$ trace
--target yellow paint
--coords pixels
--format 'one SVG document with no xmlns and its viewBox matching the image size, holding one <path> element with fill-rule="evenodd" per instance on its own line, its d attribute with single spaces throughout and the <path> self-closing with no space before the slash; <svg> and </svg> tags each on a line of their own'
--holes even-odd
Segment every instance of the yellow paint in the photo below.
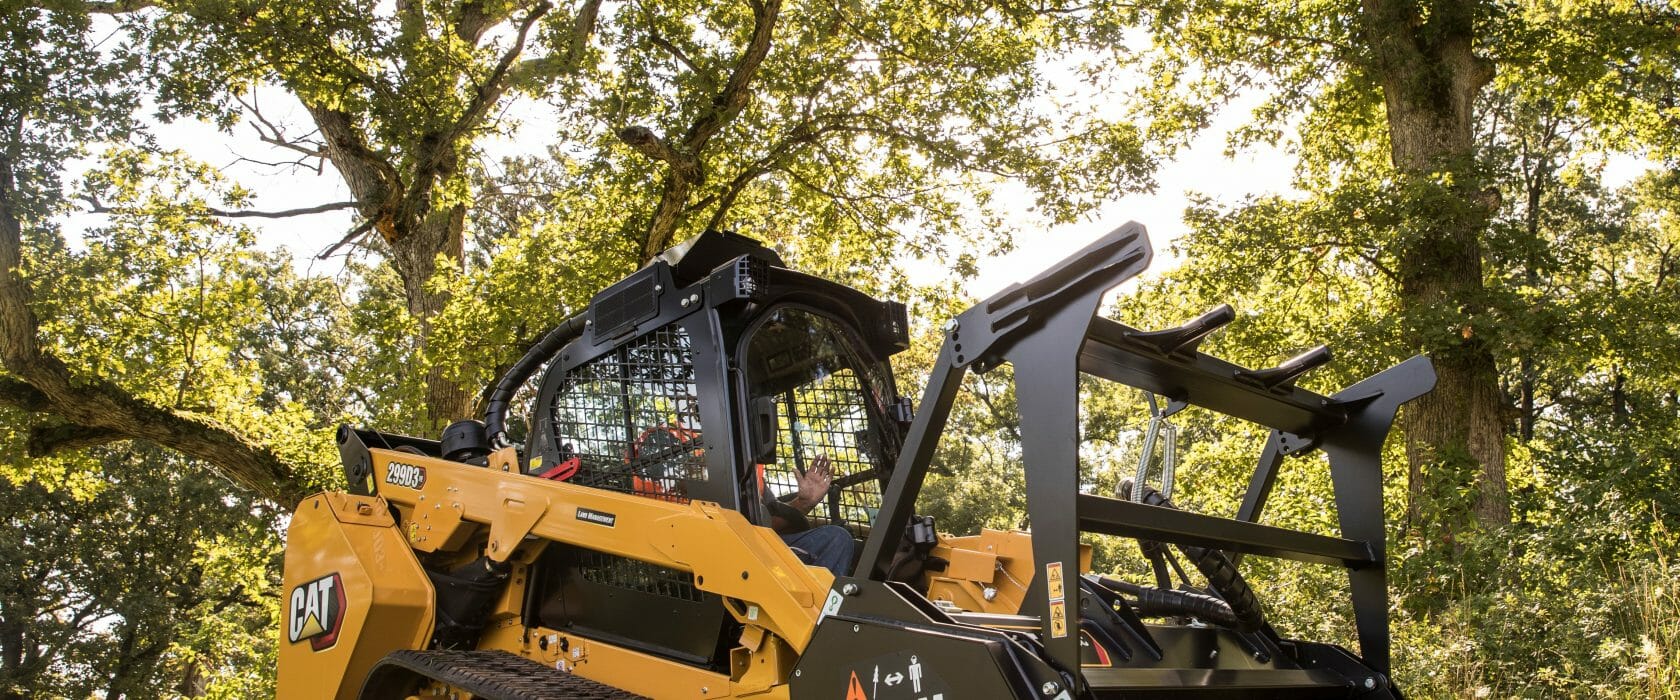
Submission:
<svg viewBox="0 0 1680 700">
<path fill-rule="evenodd" d="M 422 647 L 432 634 L 434 590 L 389 513 L 385 499 L 338 494 L 321 494 L 305 499 L 293 516 L 288 532 L 288 541 L 295 544 L 286 550 L 282 587 L 285 609 L 282 626 L 290 625 L 290 597 L 295 587 L 337 573 L 345 602 L 335 644 L 316 652 L 306 638 L 331 622 L 318 618 L 303 621 L 305 640 L 291 643 L 286 628 L 279 631 L 277 697 L 351 700 L 359 694 L 362 680 L 377 661 L 393 650 Z"/>
<path fill-rule="evenodd" d="M 825 569 L 804 565 L 772 530 L 752 525 L 739 513 L 708 502 L 679 503 L 611 492 L 518 474 L 513 449 L 492 453 L 487 468 L 411 454 L 373 449 L 373 482 L 382 486 L 382 498 L 324 494 L 307 499 L 292 520 L 285 575 L 289 585 L 338 570 L 344 576 L 348 610 L 337 646 L 317 653 L 281 641 L 279 700 L 354 697 L 372 664 L 394 649 L 423 649 L 431 634 L 433 592 L 414 554 L 420 551 L 436 565 L 465 563 L 483 554 L 512 564 L 509 586 L 497 602 L 479 648 L 509 651 L 637 694 L 661 698 L 787 698 L 787 682 L 800 652 L 808 645 L 833 576 Z M 520 617 L 531 564 L 547 542 L 565 542 L 694 574 L 696 588 L 723 596 L 726 610 L 745 626 L 737 647 L 730 654 L 730 673 L 722 674 L 554 630 L 524 627 Z M 426 470 L 419 489 L 389 485 L 384 479 L 393 460 Z M 611 527 L 577 518 L 579 508 L 613 515 Z M 382 612 L 393 598 L 407 601 L 407 617 Z M 537 642 L 549 635 L 567 642 L 542 649 Z M 375 560 L 383 569 L 364 570 Z"/>
</svg>

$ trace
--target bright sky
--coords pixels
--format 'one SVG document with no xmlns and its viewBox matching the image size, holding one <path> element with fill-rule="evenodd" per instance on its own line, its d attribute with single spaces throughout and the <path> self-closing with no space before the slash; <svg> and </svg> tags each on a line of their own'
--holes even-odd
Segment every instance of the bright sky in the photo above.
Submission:
<svg viewBox="0 0 1680 700">
<path fill-rule="evenodd" d="M 1224 158 L 1225 130 L 1239 122 L 1240 110 L 1231 110 L 1228 117 L 1200 137 L 1191 148 L 1157 172 L 1157 193 L 1125 195 L 1105 204 L 1088 216 L 1087 221 L 1044 229 L 1025 213 L 1019 222 L 1023 231 L 1012 254 L 982 260 L 979 277 L 968 287 L 976 297 L 985 297 L 1015 281 L 1022 281 L 1125 222 L 1134 219 L 1148 227 L 1159 255 L 1153 271 L 1157 273 L 1177 263 L 1165 257 L 1167 244 L 1184 231 L 1181 219 L 1189 190 L 1201 191 L 1225 202 L 1236 202 L 1246 195 L 1286 190 L 1292 162 L 1286 154 L 1271 150 Z M 289 160 L 286 152 L 261 142 L 247 124 L 238 125 L 232 134 L 224 134 L 208 123 L 186 121 L 153 125 L 161 146 L 179 149 L 216 166 L 256 193 L 252 209 L 280 210 L 352 199 L 330 165 L 320 175 L 306 168 L 264 163 Z M 337 271 L 339 262 L 313 260 L 314 256 L 338 240 L 353 224 L 351 214 L 343 211 L 273 220 L 249 219 L 242 221 L 260 230 L 264 246 L 285 247 L 297 256 L 300 268 L 322 272 Z M 257 95 L 266 117 L 295 137 L 312 131 L 306 112 L 281 90 L 263 89 Z M 916 282 L 931 282 L 945 275 L 945 270 L 932 265 L 911 265 L 908 272 Z M 503 140 L 485 145 L 485 153 L 494 159 L 522 150 L 515 140 Z M 87 214 L 69 217 L 67 228 L 71 232 L 101 224 L 101 217 Z M 525 118 L 524 129 L 534 133 L 552 133 L 538 114 Z M 1022 194 L 1020 205 L 1003 209 L 1026 212 L 1031 204 Z"/>
</svg>

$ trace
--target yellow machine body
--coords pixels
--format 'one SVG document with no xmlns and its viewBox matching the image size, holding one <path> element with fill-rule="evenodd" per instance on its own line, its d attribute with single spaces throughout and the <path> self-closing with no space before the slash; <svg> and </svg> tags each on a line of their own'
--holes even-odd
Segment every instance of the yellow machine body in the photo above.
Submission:
<svg viewBox="0 0 1680 700">
<path fill-rule="evenodd" d="M 294 514 L 289 528 L 283 580 L 284 606 L 279 652 L 278 697 L 354 700 L 368 671 L 390 651 L 423 647 L 432 632 L 434 590 L 383 498 L 326 493 L 306 498 Z"/>
<path fill-rule="evenodd" d="M 750 524 L 741 514 L 704 501 L 681 503 L 617 493 L 519 475 L 511 448 L 492 454 L 488 468 L 406 453 L 373 449 L 373 474 L 383 487 L 379 498 L 323 493 L 304 500 L 290 528 L 285 578 L 287 592 L 333 575 L 344 581 L 342 618 L 333 644 L 317 650 L 309 637 L 292 638 L 290 624 L 281 633 L 279 699 L 355 698 L 370 667 L 391 650 L 424 648 L 431 634 L 433 590 L 415 554 L 463 563 L 484 554 L 513 568 L 478 648 L 502 650 L 639 695 L 658 698 L 787 697 L 786 681 L 799 654 L 809 642 L 834 576 L 824 568 L 805 565 L 772 530 Z M 698 589 L 719 594 L 743 630 L 730 655 L 730 673 L 722 674 L 559 630 L 524 626 L 519 613 L 532 562 L 549 542 L 587 543 L 591 549 L 691 573 Z M 388 478 L 391 468 L 423 470 L 423 479 Z M 612 515 L 611 525 L 579 517 L 579 510 Z M 408 527 L 399 530 L 390 511 L 394 509 Z"/>
</svg>

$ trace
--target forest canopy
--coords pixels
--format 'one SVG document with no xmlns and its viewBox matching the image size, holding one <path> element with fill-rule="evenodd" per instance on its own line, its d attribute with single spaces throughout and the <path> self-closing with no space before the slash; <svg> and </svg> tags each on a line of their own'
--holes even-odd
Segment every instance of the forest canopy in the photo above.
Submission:
<svg viewBox="0 0 1680 700">
<path fill-rule="evenodd" d="M 1220 133 L 1232 154 L 1264 149 L 1288 160 L 1294 173 L 1257 196 L 1225 201 L 1190 192 L 1170 267 L 1119 298 L 1107 312 L 1137 327 L 1172 327 L 1221 302 L 1240 314 L 1203 349 L 1249 366 L 1267 366 L 1322 341 L 1339 359 L 1307 383 L 1331 391 L 1420 352 L 1434 359 L 1438 388 L 1406 410 L 1386 458 L 1398 684 L 1416 697 L 1597 695 L 1656 697 L 1680 687 L 1680 70 L 1680 7 L 1666 1 L 1246 0 L 938 3 L 864 0 L 480 1 L 0 0 L 0 553 L 10 574 L 0 586 L 0 698 L 271 696 L 285 515 L 306 494 L 343 486 L 331 435 L 340 423 L 423 435 L 481 411 L 486 387 L 547 329 L 667 246 L 707 229 L 737 230 L 774 246 L 793 267 L 911 303 L 917 341 L 895 366 L 906 394 L 917 397 L 945 319 L 993 290 L 970 288 L 980 264 L 1061 225 L 1100 233 L 1122 222 L 1094 220 L 1103 206 L 1156 188 L 1158 172 Z M 1006 369 L 969 378 L 920 505 L 948 532 L 1023 525 L 1018 422 Z M 1181 505 L 1231 514 L 1260 439 L 1210 415 L 1185 415 Z M 1328 572 L 1248 561 L 1278 630 L 1352 645 L 1351 611 L 1324 609 L 1348 584 Z M 1142 400 L 1091 387 L 1081 405 L 1081 455 L 1093 488 L 1111 490 L 1137 452 Z M 1268 523 L 1332 533 L 1326 472 L 1312 462 L 1283 485 Z M 342 198 L 300 202 L 246 183 L 258 167 L 286 178 L 325 178 Z M 245 142 L 254 162 L 165 139 L 169 125 L 191 123 Z M 1136 572 L 1136 551 L 1096 541 L 1098 567 Z M 286 247 L 322 221 L 345 222 L 319 251 Z"/>
</svg>

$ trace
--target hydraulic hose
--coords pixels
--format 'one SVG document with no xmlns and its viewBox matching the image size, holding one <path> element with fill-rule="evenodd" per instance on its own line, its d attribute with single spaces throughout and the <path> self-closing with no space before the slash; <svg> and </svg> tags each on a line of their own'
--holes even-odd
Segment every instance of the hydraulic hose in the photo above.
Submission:
<svg viewBox="0 0 1680 700">
<path fill-rule="evenodd" d="M 497 449 L 510 445 L 506 430 L 506 414 L 513 396 L 538 368 L 568 343 L 581 336 L 587 325 L 586 314 L 580 314 L 563 321 L 548 332 L 499 378 L 486 403 L 485 416 L 485 430 L 492 447 Z"/>
<path fill-rule="evenodd" d="M 1105 587 L 1134 597 L 1136 613 L 1141 617 L 1160 617 L 1189 615 L 1204 621 L 1228 627 L 1238 627 L 1240 623 L 1226 602 L 1216 597 L 1187 591 L 1143 586 L 1107 576 L 1096 576 L 1097 582 Z"/>
<path fill-rule="evenodd" d="M 1226 601 L 1237 622 L 1236 628 L 1246 633 L 1259 630 L 1263 623 L 1263 614 L 1251 587 L 1221 550 L 1184 545 L 1176 546 L 1208 580 L 1209 587 Z M 1149 505 L 1177 509 L 1172 503 L 1152 487 L 1144 484 L 1141 502 Z M 1129 498 L 1133 487 L 1132 479 L 1123 479 L 1118 490 L 1122 498 Z"/>
</svg>

